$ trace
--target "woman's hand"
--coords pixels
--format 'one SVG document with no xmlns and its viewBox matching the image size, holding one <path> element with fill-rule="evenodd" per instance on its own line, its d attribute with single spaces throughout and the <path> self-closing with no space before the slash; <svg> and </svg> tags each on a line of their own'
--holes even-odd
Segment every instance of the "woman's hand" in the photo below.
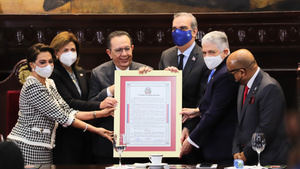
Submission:
<svg viewBox="0 0 300 169">
<path fill-rule="evenodd" d="M 106 108 L 102 110 L 96 112 L 99 114 L 97 117 L 102 118 L 103 117 L 114 116 L 114 112 L 115 108 L 114 107 L 112 108 Z"/>
<path fill-rule="evenodd" d="M 97 134 L 98 134 L 103 137 L 107 139 L 112 142 L 113 142 L 113 131 L 110 131 L 103 128 L 97 128 Z"/>
</svg>

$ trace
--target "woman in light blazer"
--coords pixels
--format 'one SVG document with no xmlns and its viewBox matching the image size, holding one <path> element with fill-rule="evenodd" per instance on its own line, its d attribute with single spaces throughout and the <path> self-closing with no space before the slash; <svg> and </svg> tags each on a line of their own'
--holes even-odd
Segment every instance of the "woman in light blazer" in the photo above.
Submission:
<svg viewBox="0 0 300 169">
<path fill-rule="evenodd" d="M 113 115 L 114 108 L 105 109 L 100 111 L 94 111 L 86 112 L 74 110 L 65 102 L 57 91 L 54 81 L 48 78 L 51 74 L 53 70 L 53 61 L 54 53 L 53 49 L 46 45 L 38 43 L 29 48 L 29 52 L 27 58 L 28 67 L 31 72 L 23 86 L 20 94 L 19 105 L 19 116 L 16 124 L 7 138 L 11 141 L 15 142 L 20 148 L 24 157 L 25 165 L 36 164 L 52 164 L 52 150 L 55 145 L 55 134 L 58 124 L 65 126 L 63 127 L 72 126 L 81 129 L 83 132 L 88 131 L 93 132 L 102 136 L 111 141 L 112 141 L 112 132 L 102 128 L 97 128 L 80 120 L 86 120 Z"/>
</svg>

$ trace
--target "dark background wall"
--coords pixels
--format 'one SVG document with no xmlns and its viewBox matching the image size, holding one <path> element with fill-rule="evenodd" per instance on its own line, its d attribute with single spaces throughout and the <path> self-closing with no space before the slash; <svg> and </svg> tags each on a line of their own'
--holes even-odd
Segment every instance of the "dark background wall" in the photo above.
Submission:
<svg viewBox="0 0 300 169">
<path fill-rule="evenodd" d="M 125 30 L 129 32 L 133 38 L 135 47 L 134 52 L 134 60 L 140 62 L 147 64 L 157 69 L 157 67 L 161 52 L 173 45 L 171 35 L 172 14 L 139 14 L 117 15 L 81 15 L 0 15 L 0 80 L 2 80 L 10 74 L 15 64 L 20 60 L 24 58 L 27 48 L 31 45 L 38 42 L 49 44 L 51 40 L 58 32 L 66 30 L 71 31 L 77 36 L 81 43 L 80 56 L 80 65 L 85 69 L 90 70 L 100 64 L 110 59 L 105 53 L 106 38 L 109 33 L 115 30 Z M 231 51 L 241 48 L 246 48 L 253 52 L 260 66 L 278 80 L 282 86 L 286 95 L 287 105 L 290 108 L 296 108 L 297 104 L 296 79 L 296 73 L 297 63 L 300 62 L 300 12 L 272 12 L 238 13 L 199 13 L 194 15 L 197 17 L 199 31 L 197 43 L 200 44 L 202 36 L 209 31 L 218 30 L 225 31 L 228 36 L 230 43 Z M 5 96 L 7 90 L 16 89 L 20 89 L 21 86 L 14 79 L 5 84 L 0 84 L 0 132 L 4 130 L 5 120 Z"/>
</svg>

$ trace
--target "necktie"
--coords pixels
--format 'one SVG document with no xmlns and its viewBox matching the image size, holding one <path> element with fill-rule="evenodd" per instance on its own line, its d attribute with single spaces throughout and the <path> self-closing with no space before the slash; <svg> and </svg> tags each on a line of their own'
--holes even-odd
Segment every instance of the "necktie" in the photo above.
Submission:
<svg viewBox="0 0 300 169">
<path fill-rule="evenodd" d="M 181 54 L 178 56 L 180 57 L 180 61 L 178 65 L 178 69 L 181 70 L 183 70 L 183 60 L 184 56 L 185 55 Z"/>
<path fill-rule="evenodd" d="M 211 79 L 215 71 L 215 69 L 213 69 L 210 74 L 208 78 L 207 84 L 208 82 L 209 84 L 209 82 Z"/>
<path fill-rule="evenodd" d="M 249 89 L 247 85 L 246 85 L 244 90 L 243 101 L 243 106 L 245 101 L 245 100 L 247 96 L 248 92 Z"/>
</svg>

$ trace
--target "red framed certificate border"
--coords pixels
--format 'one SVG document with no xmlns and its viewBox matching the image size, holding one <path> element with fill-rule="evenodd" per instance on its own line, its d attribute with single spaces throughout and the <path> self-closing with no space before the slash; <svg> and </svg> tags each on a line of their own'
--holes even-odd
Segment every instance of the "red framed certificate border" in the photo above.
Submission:
<svg viewBox="0 0 300 169">
<path fill-rule="evenodd" d="M 171 136 L 170 138 L 171 144 L 168 146 L 153 146 L 149 147 L 141 146 L 131 147 L 133 146 L 128 146 L 121 156 L 128 157 L 147 157 L 151 154 L 157 154 L 155 153 L 163 154 L 164 157 L 178 157 L 180 152 L 180 145 L 181 123 L 181 117 L 178 113 L 181 111 L 182 99 L 182 80 L 181 71 L 178 73 L 174 73 L 167 71 L 152 71 L 146 74 L 139 74 L 138 71 L 115 71 L 115 97 L 118 101 L 118 105 L 115 112 L 114 123 L 114 133 L 121 136 L 125 131 L 125 126 L 128 121 L 128 118 L 130 118 L 130 111 L 127 115 L 127 122 L 126 119 L 126 109 L 129 109 L 129 105 L 125 105 L 126 93 L 126 82 L 135 81 L 149 81 L 153 82 L 166 81 L 170 82 L 171 86 L 171 97 L 170 101 L 171 105 L 166 105 L 167 113 L 167 117 L 166 121 L 170 119 L 170 132 Z M 118 153 L 114 152 L 114 157 L 118 157 Z"/>
</svg>

